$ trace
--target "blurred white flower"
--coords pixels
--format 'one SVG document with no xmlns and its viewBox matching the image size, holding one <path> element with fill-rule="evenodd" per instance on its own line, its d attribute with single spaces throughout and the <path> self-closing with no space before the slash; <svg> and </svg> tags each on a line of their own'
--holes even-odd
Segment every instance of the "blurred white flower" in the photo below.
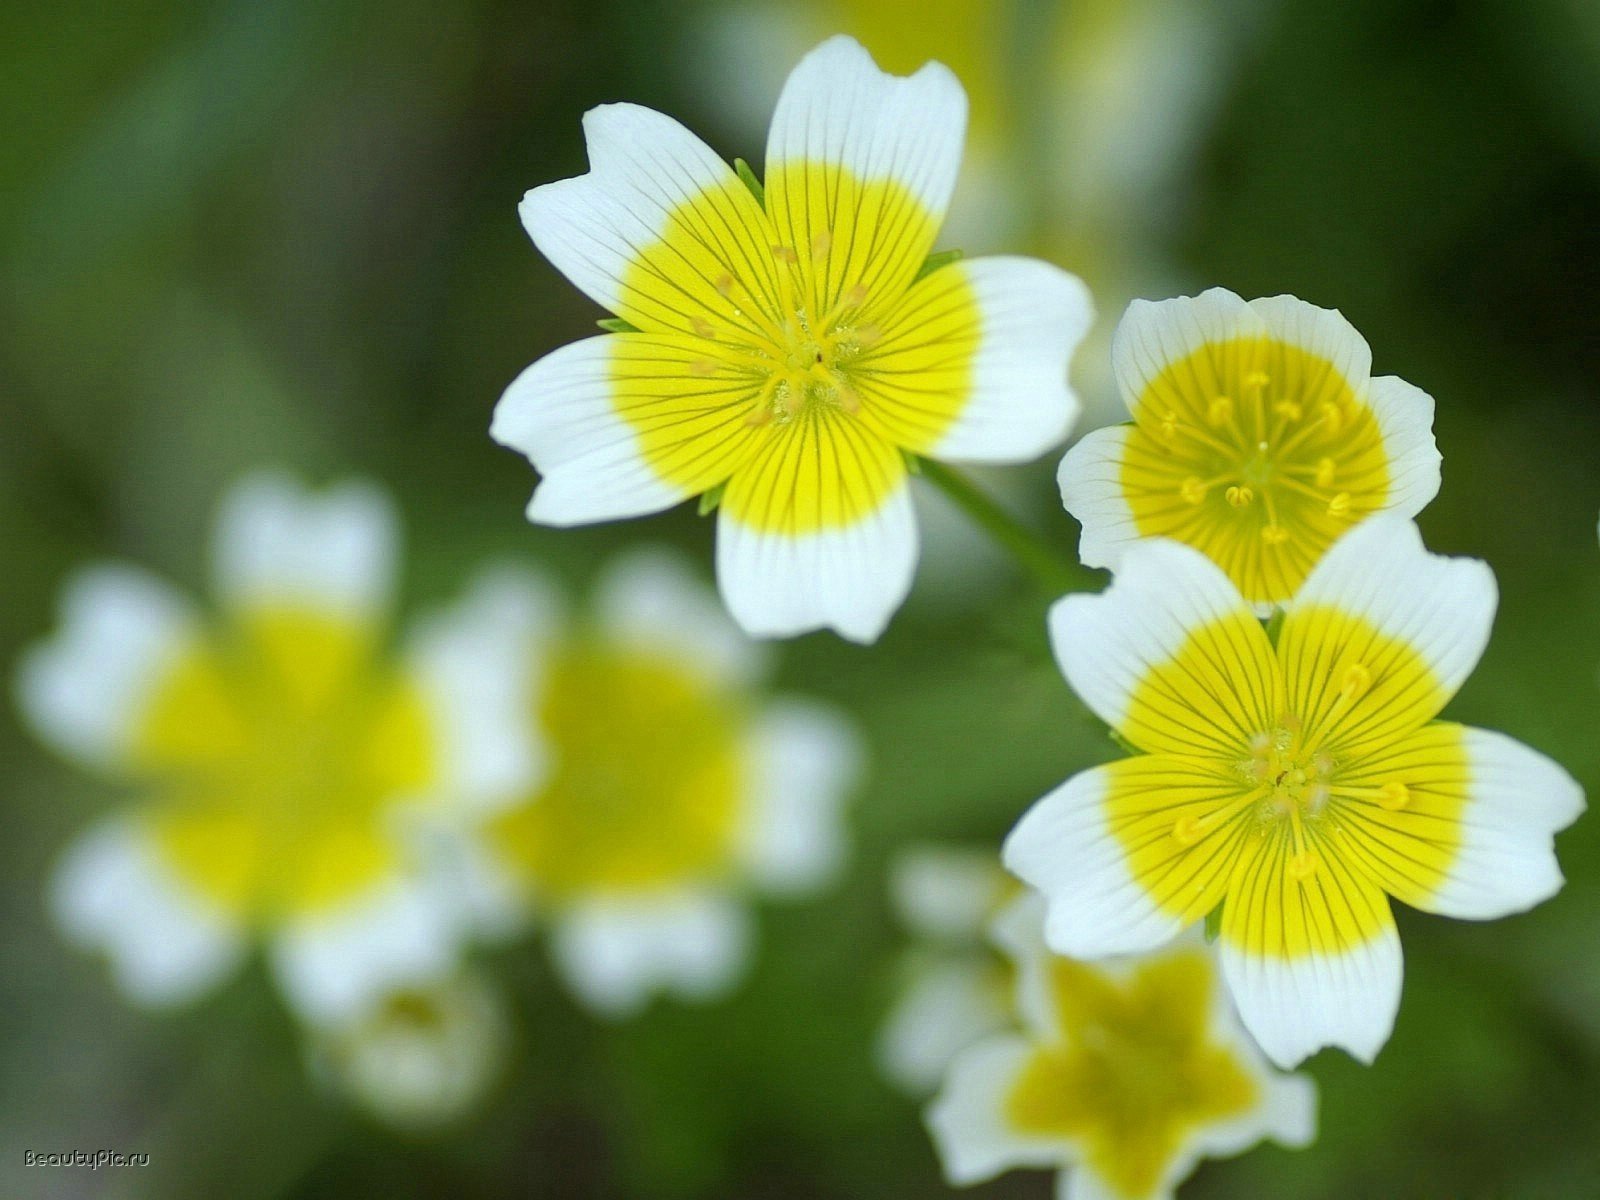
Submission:
<svg viewBox="0 0 1600 1200">
<path fill-rule="evenodd" d="M 861 752 L 852 729 L 839 715 L 820 705 L 759 694 L 768 655 L 734 626 L 715 599 L 674 557 L 648 550 L 620 558 L 602 575 L 590 620 L 564 630 L 547 614 L 525 626 L 526 713 L 549 767 L 543 784 L 479 824 L 475 870 L 481 915 L 492 927 L 515 928 L 537 909 L 550 921 L 555 967 L 580 999 L 599 1014 L 622 1017 L 638 1010 L 659 990 L 698 1000 L 722 993 L 737 981 L 750 957 L 749 893 L 798 893 L 817 888 L 834 873 L 845 850 L 840 805 L 858 776 Z M 503 594 L 519 585 L 503 575 L 484 585 Z"/>
<path fill-rule="evenodd" d="M 927 1118 L 950 1183 L 960 1186 L 981 1182 L 1015 1166 L 1062 1170 L 1057 1194 L 1067 1200 L 1154 1200 L 1169 1197 L 1203 1158 L 1235 1155 L 1268 1138 L 1293 1147 L 1308 1145 L 1315 1133 L 1315 1089 L 1309 1078 L 1275 1073 L 1233 1016 L 1211 952 L 1196 935 L 1145 957 L 1085 962 L 1054 956 L 1043 943 L 1044 902 L 1032 894 L 1019 898 L 997 919 L 995 935 L 1016 963 L 1016 1029 L 987 1038 L 958 1055 Z"/>
<path fill-rule="evenodd" d="M 397 655 L 387 643 L 398 534 L 392 503 L 373 486 L 350 483 L 317 495 L 276 474 L 260 474 L 238 484 L 223 502 L 214 540 L 216 613 L 203 613 L 154 576 L 126 566 L 90 567 L 68 584 L 60 630 L 25 656 L 17 677 L 19 705 L 40 736 L 69 756 L 135 788 L 137 800 L 78 839 L 65 855 L 50 892 L 57 920 L 72 939 L 108 954 L 120 986 L 134 1000 L 157 1005 L 188 1000 L 229 974 L 255 939 L 263 943 L 288 1000 L 310 1021 L 341 1021 L 393 987 L 436 975 L 453 961 L 460 934 L 430 869 L 426 834 L 429 811 L 509 789 L 526 789 L 536 768 L 522 723 L 506 713 L 500 661 L 484 656 L 475 680 L 450 679 L 440 668 L 436 633 Z M 491 756 L 476 753 L 490 732 L 499 742 Z"/>
<path fill-rule="evenodd" d="M 454 977 L 388 993 L 341 1023 L 312 1030 L 308 1053 L 310 1071 L 384 1124 L 408 1131 L 429 1129 L 462 1118 L 479 1104 L 498 1076 L 509 1037 L 509 1024 L 500 995 L 480 975 L 464 973 Z"/>
</svg>

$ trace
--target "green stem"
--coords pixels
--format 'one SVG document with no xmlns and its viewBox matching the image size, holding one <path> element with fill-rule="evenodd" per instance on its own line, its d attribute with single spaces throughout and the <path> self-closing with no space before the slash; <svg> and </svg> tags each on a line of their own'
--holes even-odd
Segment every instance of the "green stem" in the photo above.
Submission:
<svg viewBox="0 0 1600 1200">
<path fill-rule="evenodd" d="M 1083 582 L 1076 571 L 1061 559 L 1049 544 L 1021 523 L 961 473 L 941 463 L 924 459 L 918 463 L 920 476 L 935 485 L 971 519 L 1007 550 L 1044 589 L 1054 595 L 1082 589 Z"/>
</svg>

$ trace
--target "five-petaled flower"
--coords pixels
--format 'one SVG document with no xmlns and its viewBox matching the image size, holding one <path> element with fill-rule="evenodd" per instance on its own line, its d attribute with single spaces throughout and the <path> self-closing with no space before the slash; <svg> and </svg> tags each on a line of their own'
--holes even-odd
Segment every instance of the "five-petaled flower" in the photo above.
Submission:
<svg viewBox="0 0 1600 1200">
<path fill-rule="evenodd" d="M 1117 568 L 1128 547 L 1141 538 L 1163 537 L 1185 542 L 1210 556 L 1260 612 L 1290 601 L 1321 556 L 1341 535 L 1377 511 L 1414 517 L 1438 492 L 1440 459 L 1432 434 L 1433 402 L 1429 395 L 1393 376 L 1372 377 L 1368 343 L 1339 314 L 1284 295 L 1247 302 L 1228 290 L 1214 287 L 1197 297 L 1132 303 L 1114 335 L 1113 369 L 1133 423 L 1094 431 L 1070 449 L 1058 476 L 1065 507 L 1084 524 L 1079 554 L 1086 565 Z"/>
<path fill-rule="evenodd" d="M 174 1003 L 197 995 L 235 967 L 253 939 L 263 940 L 287 996 L 302 1015 L 316 1023 L 344 1021 L 389 989 L 432 978 L 451 967 L 463 932 L 438 888 L 426 831 L 451 803 L 523 788 L 533 765 L 515 714 L 498 705 L 500 663 L 484 655 L 471 679 L 442 662 L 435 643 L 456 633 L 453 617 L 440 617 L 399 656 L 386 647 L 398 528 L 389 500 L 373 487 L 352 484 L 314 495 L 275 475 L 258 475 L 232 489 L 215 529 L 216 616 L 203 615 L 163 582 L 133 567 L 105 566 L 85 570 L 66 590 L 61 630 L 25 657 L 18 676 L 19 704 L 40 734 L 67 754 L 138 789 L 136 804 L 90 831 L 67 852 L 52 889 L 56 913 L 70 937 L 109 954 L 122 989 L 141 1002 Z M 499 747 L 492 758 L 477 753 L 486 736 Z"/>
<path fill-rule="evenodd" d="M 520 212 L 534 243 L 571 281 L 630 327 L 562 347 L 528 368 L 508 389 L 494 414 L 493 437 L 527 455 L 543 477 L 527 512 L 538 523 L 571 525 L 658 512 L 690 496 L 721 489 L 716 552 L 719 587 L 736 621 L 751 634 L 782 637 L 828 626 L 856 641 L 874 641 L 909 590 L 917 554 L 905 454 L 962 461 L 1015 462 L 1033 459 L 1063 439 L 1078 408 L 1066 382 L 1067 361 L 1090 321 L 1088 294 L 1076 278 L 1041 261 L 984 257 L 924 272 L 957 175 L 965 118 L 964 92 L 948 69 L 931 63 L 907 79 L 886 76 L 856 42 L 840 36 L 822 44 L 794 69 L 778 102 L 767 145 L 764 198 L 675 120 L 635 105 L 602 105 L 584 118 L 591 172 L 529 191 Z"/>
<path fill-rule="evenodd" d="M 1114 583 L 1101 595 L 1066 597 L 1051 612 L 1051 635 L 1066 678 L 1082 699 L 1140 754 L 1079 774 L 1026 812 L 1004 846 L 1007 866 L 1050 899 L 1047 937 L 1060 952 L 1085 957 L 1152 949 L 1220 905 L 1223 971 L 1246 1026 L 1274 1061 L 1290 1066 L 1324 1045 L 1338 1045 L 1369 1062 L 1389 1037 L 1399 1001 L 1402 957 L 1386 894 L 1424 911 L 1484 920 L 1524 910 L 1554 894 L 1563 883 L 1551 841 L 1584 807 L 1580 786 L 1553 761 L 1501 734 L 1434 719 L 1472 671 L 1486 644 L 1497 598 L 1493 575 L 1483 562 L 1429 555 L 1410 520 L 1380 515 L 1344 536 L 1311 573 L 1273 641 L 1239 591 L 1208 558 L 1179 543 L 1156 539 L 1128 551 Z"/>
<path fill-rule="evenodd" d="M 1091 963 L 1055 956 L 1042 943 L 1037 897 L 1025 897 L 1001 916 L 994 933 L 1016 962 L 1016 1014 L 1021 1029 L 992 1036 L 958 1055 L 927 1117 L 951 1184 L 974 1184 L 1015 1166 L 1063 1169 L 1057 1194 L 1067 1200 L 1156 1200 L 1170 1196 L 1202 1158 L 1236 1155 L 1268 1137 L 1293 1148 L 1309 1144 L 1315 1130 L 1315 1091 L 1310 1079 L 1274 1073 L 1233 1016 L 1217 977 L 1213 954 L 1194 936 L 1148 956 Z"/>
<path fill-rule="evenodd" d="M 535 786 L 483 815 L 471 866 L 488 926 L 512 933 L 534 915 L 550 923 L 555 967 L 580 999 L 603 1016 L 634 1014 L 659 990 L 698 1000 L 724 993 L 750 962 L 751 924 L 745 897 L 755 891 L 793 895 L 820 887 L 841 864 L 844 847 L 841 806 L 859 771 L 860 751 L 853 729 L 835 711 L 815 703 L 761 694 L 769 656 L 735 627 L 713 597 L 679 562 L 661 552 L 639 551 L 612 564 L 600 579 L 590 618 L 570 624 L 539 594 L 535 580 L 500 572 L 480 584 L 481 607 L 506 614 L 500 652 L 520 659 L 525 672 L 522 708 L 545 771 Z"/>
</svg>

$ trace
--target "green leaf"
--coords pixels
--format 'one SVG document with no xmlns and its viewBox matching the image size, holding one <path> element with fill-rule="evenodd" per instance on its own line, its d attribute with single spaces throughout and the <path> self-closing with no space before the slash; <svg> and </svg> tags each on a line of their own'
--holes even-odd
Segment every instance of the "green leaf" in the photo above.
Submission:
<svg viewBox="0 0 1600 1200">
<path fill-rule="evenodd" d="M 921 475 L 922 471 L 922 464 L 920 458 L 914 454 L 902 448 L 901 454 L 909 474 L 916 476 Z"/>
<path fill-rule="evenodd" d="M 1214 943 L 1220 933 L 1222 921 L 1224 903 L 1220 903 L 1206 915 L 1204 926 L 1204 935 L 1207 943 Z"/>
<path fill-rule="evenodd" d="M 742 158 L 735 158 L 734 163 L 735 171 L 751 192 L 764 211 L 765 205 L 764 187 L 753 171 L 749 164 Z"/>
<path fill-rule="evenodd" d="M 698 506 L 698 515 L 705 516 L 714 511 L 720 504 L 727 485 L 726 481 L 711 488 L 700 496 Z"/>
<path fill-rule="evenodd" d="M 1142 753 L 1140 750 L 1114 729 L 1108 731 L 1109 736 L 1112 741 L 1127 754 L 1132 755 L 1137 755 Z"/>
<path fill-rule="evenodd" d="M 598 319 L 596 323 L 602 330 L 615 333 L 636 333 L 641 331 L 629 322 L 620 318 L 612 317 Z"/>
<path fill-rule="evenodd" d="M 1266 625 L 1266 630 L 1269 640 L 1273 646 L 1277 645 L 1286 614 L 1284 608 L 1276 607 Z"/>
<path fill-rule="evenodd" d="M 919 281 L 937 270 L 961 260 L 964 256 L 964 252 L 959 249 L 953 249 L 930 254 L 919 269 L 913 281 Z"/>
</svg>

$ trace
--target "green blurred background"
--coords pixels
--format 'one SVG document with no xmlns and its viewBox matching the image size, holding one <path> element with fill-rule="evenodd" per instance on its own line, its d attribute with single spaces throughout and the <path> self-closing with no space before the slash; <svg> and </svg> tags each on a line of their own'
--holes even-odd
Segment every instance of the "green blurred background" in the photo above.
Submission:
<svg viewBox="0 0 1600 1200">
<path fill-rule="evenodd" d="M 759 160 L 766 102 L 797 54 L 836 28 L 859 33 L 887 67 L 946 58 L 973 88 L 975 153 L 990 170 L 957 228 L 965 246 L 1042 252 L 1090 279 L 1108 331 L 1126 298 L 1224 284 L 1248 296 L 1286 291 L 1343 310 L 1373 345 L 1375 365 L 1434 394 L 1445 486 L 1420 522 L 1434 549 L 1486 557 L 1500 576 L 1502 605 L 1490 653 L 1450 712 L 1526 740 L 1600 786 L 1600 558 L 1595 533 L 1599 507 L 1600 9 L 1585 0 L 1321 0 L 794 4 L 764 9 L 646 0 L 318 0 L 189 4 L 125 1 L 0 7 L 0 254 L 0 664 L 51 627 L 58 587 L 72 567 L 110 553 L 202 589 L 210 508 L 241 469 L 277 462 L 320 480 L 367 473 L 397 490 L 408 520 L 407 605 L 444 601 L 484 557 L 518 556 L 580 584 L 606 552 L 642 538 L 678 542 L 709 570 L 712 525 L 687 511 L 644 522 L 558 533 L 523 523 L 531 472 L 485 434 L 498 392 L 527 361 L 589 330 L 597 314 L 529 246 L 514 209 L 527 186 L 583 170 L 582 111 L 624 97 L 675 113 L 723 151 Z M 1028 802 L 1069 773 L 1114 753 L 1046 660 L 1042 596 L 996 558 L 962 578 L 937 518 L 924 580 L 881 644 L 866 651 L 818 634 L 784 648 L 782 682 L 852 709 L 871 739 L 875 767 L 852 812 L 856 850 L 844 882 L 820 900 L 766 907 L 753 975 L 732 1000 L 702 1009 L 661 1002 L 631 1024 L 598 1027 L 551 980 L 541 947 L 524 943 L 484 958 L 513 996 L 517 1037 L 502 1086 L 471 1120 L 431 1136 L 393 1136 L 317 1091 L 259 967 L 180 1014 L 150 1015 L 125 1006 L 98 965 L 64 947 L 46 921 L 43 881 L 68 837 L 120 798 L 30 743 L 9 705 L 0 716 L 5 812 L 0 848 L 0 1195 L 9 1196 L 282 1197 L 923 1197 L 943 1193 L 916 1107 L 880 1082 L 871 1053 L 905 937 L 887 910 L 884 865 L 910 839 L 997 842 Z M 1408 977 L 1395 1037 L 1371 1070 L 1328 1052 L 1309 1064 L 1325 1096 L 1318 1144 L 1204 1167 L 1185 1196 L 1595 1196 L 1600 1189 L 1600 827 L 1590 818 L 1559 839 L 1568 888 L 1536 913 L 1484 927 L 1401 913 Z M 1008 499 L 1070 558 L 1076 529 L 1055 500 L 1050 463 L 1003 476 Z M 24 1148 L 148 1150 L 144 1170 L 24 1169 Z M 1079 365 L 1090 409 L 1110 415 L 1102 338 Z M 1017 1174 L 970 1194 L 1044 1198 L 1049 1182 Z"/>
</svg>

